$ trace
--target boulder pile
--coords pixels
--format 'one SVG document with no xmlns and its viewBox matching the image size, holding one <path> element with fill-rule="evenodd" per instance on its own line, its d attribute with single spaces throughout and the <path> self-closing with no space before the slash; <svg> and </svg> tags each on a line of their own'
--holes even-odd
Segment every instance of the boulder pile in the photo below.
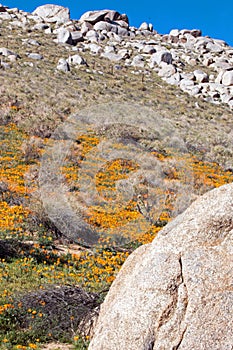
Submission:
<svg viewBox="0 0 233 350">
<path fill-rule="evenodd" d="M 90 11 L 83 14 L 79 20 L 70 20 L 69 9 L 56 5 L 45 5 L 37 7 L 31 14 L 15 8 L 9 9 L 1 4 L 0 9 L 0 21 L 7 21 L 10 30 L 20 26 L 25 32 L 38 31 L 43 31 L 59 45 L 70 45 L 80 54 L 88 50 L 92 55 L 98 55 L 117 65 L 120 70 L 121 66 L 132 68 L 130 73 L 137 74 L 141 73 L 149 74 L 153 71 L 157 72 L 160 77 L 169 84 L 175 85 L 188 94 L 216 104 L 224 103 L 233 109 L 233 49 L 225 41 L 203 36 L 201 30 L 195 29 L 190 30 L 186 29 L 181 30 L 175 29 L 164 35 L 159 34 L 153 29 L 153 25 L 145 22 L 138 28 L 130 26 L 127 15 L 111 10 Z M 10 49 L 0 48 L 0 53 L 3 57 L 1 64 L 1 68 L 11 68 L 9 63 L 19 59 L 16 53 L 12 53 Z M 81 58 L 77 63 L 70 64 L 69 57 L 58 58 L 57 69 L 72 73 L 72 64 L 84 64 Z M 34 55 L 34 60 L 42 57 Z"/>
</svg>

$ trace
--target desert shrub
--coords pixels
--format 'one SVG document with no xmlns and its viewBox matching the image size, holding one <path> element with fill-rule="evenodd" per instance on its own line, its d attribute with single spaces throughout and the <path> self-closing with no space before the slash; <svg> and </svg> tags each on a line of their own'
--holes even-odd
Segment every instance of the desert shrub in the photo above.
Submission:
<svg viewBox="0 0 233 350">
<path fill-rule="evenodd" d="M 13 297 L 11 303 L 4 305 L 10 305 L 4 311 L 4 315 L 0 315 L 1 333 L 7 334 L 7 337 L 12 344 L 27 344 L 28 341 L 35 342 L 40 338 L 40 342 L 51 341 L 57 341 L 70 342 L 75 336 L 78 341 L 77 332 L 81 334 L 86 339 L 90 333 L 94 322 L 98 315 L 100 301 L 99 294 L 95 293 L 88 293 L 82 289 L 76 286 L 66 286 L 50 285 L 49 287 Z"/>
</svg>

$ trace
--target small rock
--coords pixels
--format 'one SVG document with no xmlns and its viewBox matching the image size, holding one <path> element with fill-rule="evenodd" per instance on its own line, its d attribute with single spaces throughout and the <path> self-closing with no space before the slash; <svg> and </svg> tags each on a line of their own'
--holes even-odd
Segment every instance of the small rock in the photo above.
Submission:
<svg viewBox="0 0 233 350">
<path fill-rule="evenodd" d="M 159 65 L 162 62 L 164 62 L 168 64 L 172 64 L 172 56 L 170 52 L 161 50 L 162 51 L 155 52 L 157 53 L 152 54 L 150 61 L 150 67 L 153 68 L 155 64 Z"/>
<path fill-rule="evenodd" d="M 69 64 L 82 65 L 87 65 L 87 64 L 86 60 L 82 57 L 80 55 L 76 54 L 77 55 L 69 56 L 68 61 Z"/>
<path fill-rule="evenodd" d="M 57 67 L 57 71 L 58 70 L 65 72 L 69 72 L 70 70 L 69 64 L 68 63 L 65 59 L 61 58 L 62 59 L 59 59 Z"/>
<path fill-rule="evenodd" d="M 128 30 L 126 28 L 118 27 L 117 34 L 121 37 L 129 36 L 130 34 Z"/>
<path fill-rule="evenodd" d="M 224 49 L 219 45 L 212 42 L 208 42 L 206 46 L 206 49 L 211 52 L 214 53 L 212 52 L 217 53 L 222 53 Z"/>
<path fill-rule="evenodd" d="M 5 20 L 11 20 L 12 18 L 12 16 L 7 12 L 0 12 L 0 19 Z"/>
<path fill-rule="evenodd" d="M 136 55 L 133 59 L 131 65 L 135 67 L 139 67 L 143 68 L 145 65 L 145 61 L 143 56 L 141 55 Z"/>
<path fill-rule="evenodd" d="M 98 42 L 99 36 L 98 32 L 95 31 L 95 30 L 91 30 L 87 32 L 85 38 L 91 42 Z"/>
<path fill-rule="evenodd" d="M 113 52 L 105 52 L 101 54 L 101 58 L 102 57 L 109 59 L 111 61 L 117 62 L 121 60 L 122 58 L 122 56 L 117 54 Z"/>
<path fill-rule="evenodd" d="M 204 72 L 200 70 L 195 70 L 193 73 L 195 77 L 197 82 L 203 83 L 204 82 L 208 82 L 209 79 L 208 74 L 207 74 Z"/>
<path fill-rule="evenodd" d="M 42 44 L 38 41 L 36 40 L 29 38 L 31 39 L 28 39 L 24 40 L 24 43 L 30 45 L 35 46 L 39 46 Z"/>
<path fill-rule="evenodd" d="M 144 48 L 143 49 L 142 52 L 146 54 L 152 54 L 156 52 L 156 50 L 154 46 L 150 45 L 146 45 L 142 47 Z"/>
<path fill-rule="evenodd" d="M 34 30 L 40 30 L 38 31 L 42 30 L 45 30 L 49 28 L 49 25 L 45 23 L 38 23 L 31 28 Z"/>
<path fill-rule="evenodd" d="M 202 31 L 199 29 L 193 29 L 193 31 L 192 29 L 190 33 L 193 37 L 198 38 L 196 37 L 201 37 L 202 35 Z"/>
<path fill-rule="evenodd" d="M 93 29 L 93 27 L 90 23 L 86 22 L 83 22 L 81 26 L 81 32 L 84 36 L 88 31 Z"/>
<path fill-rule="evenodd" d="M 172 75 L 176 73 L 176 68 L 172 64 L 168 64 L 164 63 L 165 64 L 162 64 L 160 69 L 158 73 L 159 76 L 161 77 L 165 77 L 167 78 L 172 76 Z"/>
<path fill-rule="evenodd" d="M 138 29 L 142 31 L 146 30 L 150 31 L 150 28 L 148 23 L 147 22 L 143 22 Z"/>
<path fill-rule="evenodd" d="M 169 34 L 169 36 L 176 37 L 178 37 L 180 33 L 181 32 L 177 29 L 172 29 Z"/>
<path fill-rule="evenodd" d="M 88 45 L 89 49 L 92 53 L 97 54 L 101 53 L 103 51 L 102 47 L 94 43 L 92 43 Z"/>
<path fill-rule="evenodd" d="M 180 86 L 180 87 L 183 91 L 187 91 L 192 89 L 191 88 L 194 86 L 194 82 L 193 80 L 183 79 L 182 79 L 179 86 Z"/>
<path fill-rule="evenodd" d="M 122 49 L 118 51 L 118 56 L 119 54 L 122 58 L 123 59 L 129 59 L 131 55 L 132 51 L 131 49 L 130 51 L 127 49 Z"/>
<path fill-rule="evenodd" d="M 36 60 L 42 60 L 43 58 L 44 57 L 40 54 L 36 53 L 29 53 L 28 56 L 28 58 Z"/>
<path fill-rule="evenodd" d="M 69 34 L 71 34 L 72 44 L 75 45 L 79 42 L 85 41 L 84 40 L 83 34 L 79 31 L 74 31 Z"/>
<path fill-rule="evenodd" d="M 11 55 L 12 56 L 16 56 L 14 57 L 19 58 L 19 55 L 8 49 L 4 47 L 1 47 L 0 50 L 0 55 L 6 56 L 6 57 Z"/>
<path fill-rule="evenodd" d="M 73 42 L 71 34 L 68 30 L 64 28 L 60 28 L 58 31 L 57 38 L 58 43 L 66 43 L 72 45 Z"/>
</svg>

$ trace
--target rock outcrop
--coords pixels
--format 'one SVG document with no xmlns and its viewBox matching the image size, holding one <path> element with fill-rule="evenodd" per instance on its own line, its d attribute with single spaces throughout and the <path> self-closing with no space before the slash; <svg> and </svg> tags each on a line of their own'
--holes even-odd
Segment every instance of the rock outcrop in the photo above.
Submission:
<svg viewBox="0 0 233 350">
<path fill-rule="evenodd" d="M 50 4 L 46 4 L 38 7 L 33 11 L 33 15 L 35 15 L 41 18 L 46 22 L 53 23 L 57 22 L 61 22 L 62 23 L 70 20 L 70 13 L 69 9 L 62 6 Z"/>
<path fill-rule="evenodd" d="M 10 31 L 19 26 L 25 31 L 43 31 L 55 41 L 60 45 L 65 44 L 72 45 L 77 51 L 82 52 L 90 51 L 91 54 L 100 55 L 114 64 L 115 62 L 126 68 L 133 68 L 132 74 L 144 74 L 151 75 L 153 70 L 167 83 L 179 87 L 183 91 L 188 94 L 215 104 L 226 104 L 233 109 L 233 48 L 228 46 L 225 41 L 202 36 L 201 30 L 197 29 L 171 30 L 169 34 L 162 35 L 153 30 L 153 25 L 143 22 L 138 29 L 130 25 L 127 15 L 108 9 L 104 10 L 90 11 L 83 14 L 79 20 L 70 20 L 69 9 L 58 5 L 47 5 L 39 6 L 32 14 L 16 9 L 11 9 L 1 5 L 0 10 L 0 21 L 8 21 Z M 8 62 L 1 60 L 0 67 L 7 69 L 11 67 Z M 93 44 L 98 45 L 98 47 L 93 48 Z M 52 38 L 56 35 L 56 39 Z"/>
<path fill-rule="evenodd" d="M 181 215 L 163 229 L 151 244 L 142 246 L 133 253 L 127 260 L 112 286 L 101 308 L 100 314 L 93 338 L 88 350 L 147 350 L 158 349 L 175 350 L 198 350 L 202 349 L 221 350 L 232 350 L 232 335 L 233 315 L 232 311 L 233 299 L 232 283 L 233 259 L 233 183 L 213 190 L 201 197 L 195 202 Z"/>
</svg>

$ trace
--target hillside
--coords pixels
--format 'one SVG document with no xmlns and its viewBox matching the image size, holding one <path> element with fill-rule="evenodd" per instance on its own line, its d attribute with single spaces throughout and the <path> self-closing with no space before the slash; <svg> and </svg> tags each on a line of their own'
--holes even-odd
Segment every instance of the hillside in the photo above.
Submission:
<svg viewBox="0 0 233 350">
<path fill-rule="evenodd" d="M 68 9 L 53 5 L 42 6 L 31 14 L 17 9 L 9 9 L 0 4 L 0 121 L 1 153 L 0 188 L 1 205 L 0 235 L 0 333 L 1 349 L 16 349 L 45 348 L 41 344 L 53 342 L 71 343 L 74 349 L 87 349 L 90 332 L 82 325 L 99 312 L 98 308 L 121 266 L 130 253 L 138 246 L 152 241 L 161 227 L 180 213 L 195 199 L 212 188 L 233 182 L 232 110 L 233 106 L 233 48 L 223 41 L 201 36 L 201 30 L 174 30 L 166 35 L 159 35 L 151 24 L 143 23 L 140 28 L 131 27 L 126 15 L 108 10 L 86 13 L 78 20 L 70 20 Z"/>
</svg>

